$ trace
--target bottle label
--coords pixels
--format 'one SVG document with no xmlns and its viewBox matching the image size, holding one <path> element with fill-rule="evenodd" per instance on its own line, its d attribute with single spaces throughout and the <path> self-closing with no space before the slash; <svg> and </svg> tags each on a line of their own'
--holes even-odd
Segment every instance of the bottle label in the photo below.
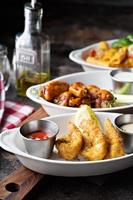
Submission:
<svg viewBox="0 0 133 200">
<path fill-rule="evenodd" d="M 35 51 L 26 49 L 22 48 L 24 49 L 17 48 L 19 49 L 16 49 L 16 55 L 17 63 L 21 64 L 22 65 L 32 66 L 35 65 L 37 57 L 37 55 Z"/>
</svg>

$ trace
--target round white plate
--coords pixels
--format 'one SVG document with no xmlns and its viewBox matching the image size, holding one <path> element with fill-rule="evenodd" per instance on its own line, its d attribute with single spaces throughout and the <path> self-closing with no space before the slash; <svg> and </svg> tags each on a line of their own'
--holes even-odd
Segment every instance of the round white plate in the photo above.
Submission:
<svg viewBox="0 0 133 200">
<path fill-rule="evenodd" d="M 91 84 L 91 85 L 95 85 L 103 89 L 112 90 L 113 88 L 111 77 L 110 78 L 109 71 L 95 71 L 85 72 L 75 73 L 70 75 L 66 75 L 56 79 L 55 79 L 51 81 L 60 80 L 65 81 L 70 84 L 74 83 L 75 82 L 81 82 L 88 85 Z M 39 90 L 42 85 L 48 84 L 48 81 L 47 83 L 33 86 L 29 88 L 28 89 L 26 95 L 32 100 L 37 103 L 41 104 L 42 106 L 49 115 L 54 115 L 68 113 L 76 112 L 78 108 L 74 108 L 65 106 L 61 106 L 47 101 L 40 97 L 39 96 Z M 100 112 L 99 111 L 119 112 L 126 109 L 133 107 L 133 103 L 131 104 L 123 104 L 119 106 L 108 108 L 95 108 L 92 110 Z"/>
<path fill-rule="evenodd" d="M 43 159 L 38 157 L 32 156 L 27 153 L 26 152 L 23 142 L 19 137 L 18 130 L 19 132 L 19 128 L 14 129 L 10 130 L 1 133 L 0 138 L 0 146 L 4 149 L 10 152 L 15 154 L 23 165 L 32 170 L 40 173 L 45 174 L 60 176 L 86 176 L 99 175 L 106 174 L 118 171 L 132 166 L 133 164 L 133 153 L 122 157 L 111 159 L 96 161 L 66 161 L 58 157 L 57 153 L 53 153 L 52 157 L 48 159 Z M 67 114 L 50 117 L 46 118 L 47 119 L 56 122 L 58 125 L 60 130 L 58 136 L 60 136 L 67 133 L 67 130 L 68 122 L 73 121 L 75 113 L 70 113 L 72 114 Z M 112 113 L 96 113 L 101 123 L 101 125 L 107 116 L 112 122 L 113 123 L 115 118 L 120 114 Z"/>
<path fill-rule="evenodd" d="M 103 66 L 90 63 L 86 62 L 83 58 L 83 55 L 89 54 L 88 53 L 92 48 L 95 49 L 97 48 L 99 43 L 95 43 L 95 44 L 87 46 L 87 47 L 80 49 L 72 51 L 69 55 L 69 58 L 73 61 L 81 65 L 82 65 L 84 71 L 97 70 L 110 70 L 117 69 L 116 67 L 112 68 L 114 67 Z M 116 41 L 116 39 L 114 40 L 110 40 L 106 41 L 109 43 L 110 46 L 114 41 Z"/>
</svg>

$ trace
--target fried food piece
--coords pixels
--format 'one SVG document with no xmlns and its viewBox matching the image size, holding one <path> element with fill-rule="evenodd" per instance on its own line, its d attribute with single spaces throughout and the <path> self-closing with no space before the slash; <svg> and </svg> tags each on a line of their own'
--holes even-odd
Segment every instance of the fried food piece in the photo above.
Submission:
<svg viewBox="0 0 133 200">
<path fill-rule="evenodd" d="M 98 96 L 102 99 L 100 100 L 106 101 L 104 100 L 108 101 L 112 100 L 114 97 L 111 92 L 110 92 L 107 90 L 100 89 L 99 92 Z"/>
<path fill-rule="evenodd" d="M 73 96 L 74 95 L 75 97 L 84 98 L 82 97 L 87 97 L 89 94 L 89 92 L 87 88 L 83 83 L 79 82 L 74 82 L 76 83 L 71 84 L 69 88 L 69 90 Z"/>
<path fill-rule="evenodd" d="M 112 93 L 107 90 L 103 90 L 98 87 L 94 85 L 88 85 L 87 87 L 90 93 L 92 101 L 91 99 L 92 104 L 91 102 L 91 107 L 99 108 L 112 107 L 112 103 L 113 104 L 115 100 L 113 95 L 112 94 Z"/>
<path fill-rule="evenodd" d="M 106 90 L 104 90 L 100 89 L 98 96 L 98 99 L 96 101 L 96 107 L 98 108 L 102 107 L 100 108 L 112 107 L 112 106 L 115 101 L 115 99 L 112 93 Z"/>
<path fill-rule="evenodd" d="M 90 122 L 86 121 L 86 127 L 82 126 L 83 132 L 82 131 L 84 142 L 84 146 L 80 153 L 80 155 L 84 157 L 85 159 L 90 160 L 100 160 L 104 158 L 107 152 L 107 145 L 104 134 L 102 132 L 100 128 L 96 126 L 96 123 L 92 120 L 88 121 Z"/>
<path fill-rule="evenodd" d="M 75 97 L 71 96 L 73 97 L 70 97 L 68 104 L 70 107 L 79 107 L 79 106 L 84 104 L 89 105 L 90 105 L 90 97 L 89 96 L 85 98 L 81 98 Z"/>
<path fill-rule="evenodd" d="M 79 107 L 81 105 L 82 101 L 82 99 L 78 97 L 74 97 L 72 96 L 69 100 L 68 105 L 71 107 Z"/>
<path fill-rule="evenodd" d="M 57 139 L 56 143 L 56 147 L 58 151 L 58 154 L 62 157 L 67 160 L 71 160 L 75 159 L 78 155 L 81 149 L 83 142 L 82 135 L 78 128 L 73 124 L 71 123 L 69 126 L 69 134 L 68 134 L 61 138 Z"/>
<path fill-rule="evenodd" d="M 114 158 L 119 157 L 125 155 L 124 147 L 123 146 L 122 139 L 119 133 L 114 127 L 109 119 L 106 119 L 104 123 L 104 129 L 105 135 L 108 145 L 108 152 L 106 156 L 106 159 Z"/>
<path fill-rule="evenodd" d="M 71 93 L 68 91 L 61 93 L 60 95 L 54 98 L 53 102 L 59 105 L 66 106 L 70 105 L 69 104 L 69 100 L 71 96 Z"/>
<path fill-rule="evenodd" d="M 48 101 L 52 101 L 54 98 L 58 96 L 62 93 L 66 91 L 68 91 L 69 87 L 69 84 L 63 81 L 54 81 L 52 82 L 51 82 L 45 86 L 41 89 L 42 93 L 41 91 L 41 97 Z"/>
<path fill-rule="evenodd" d="M 90 160 L 100 160 L 104 158 L 107 152 L 107 143 L 104 135 L 101 129 L 100 124 L 95 114 L 89 106 L 85 105 L 78 110 L 78 111 L 75 118 L 75 123 L 76 125 L 80 130 L 83 136 L 84 144 L 84 145 L 80 152 L 80 155 L 84 157 L 85 159 Z"/>
<path fill-rule="evenodd" d="M 92 98 L 96 99 L 97 98 L 100 91 L 100 88 L 94 85 L 88 85 L 87 88 L 88 89 L 90 94 L 92 97 Z"/>
</svg>

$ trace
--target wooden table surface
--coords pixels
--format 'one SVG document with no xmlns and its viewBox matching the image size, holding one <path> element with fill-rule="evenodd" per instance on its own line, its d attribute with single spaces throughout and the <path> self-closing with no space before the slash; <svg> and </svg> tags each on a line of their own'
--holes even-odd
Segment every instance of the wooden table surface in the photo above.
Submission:
<svg viewBox="0 0 133 200">
<path fill-rule="evenodd" d="M 2 159 L 1 158 L 1 163 L 2 165 L 4 162 L 8 162 L 8 165 L 9 169 L 12 168 L 11 163 L 14 163 L 15 169 L 13 166 L 12 172 L 5 167 L 7 166 L 3 166 L 7 169 L 6 174 L 8 171 L 8 175 L 3 177 L 1 181 L 0 182 L 0 199 L 3 199 L 8 200 L 6 199 L 15 200 L 19 200 L 23 198 L 41 179 L 43 176 L 43 175 L 33 172 L 32 171 L 27 169 L 23 166 L 21 165 L 16 157 L 16 156 L 1 149 L 0 148 L 0 152 Z M 47 114 L 42 107 L 39 109 L 22 122 L 17 126 L 20 126 L 29 121 L 34 120 L 41 119 L 49 115 L 47 115 Z M 1 164 L 1 169 L 0 171 L 2 175 L 2 173 L 3 169 Z"/>
</svg>

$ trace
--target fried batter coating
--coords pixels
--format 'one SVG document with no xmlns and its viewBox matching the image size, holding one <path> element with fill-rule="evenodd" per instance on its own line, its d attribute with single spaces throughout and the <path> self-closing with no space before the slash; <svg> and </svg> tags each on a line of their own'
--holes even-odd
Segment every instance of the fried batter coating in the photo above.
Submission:
<svg viewBox="0 0 133 200">
<path fill-rule="evenodd" d="M 86 120 L 86 123 L 84 120 L 84 122 L 80 127 L 83 131 L 82 133 L 84 141 L 84 145 L 82 151 L 81 149 L 80 155 L 84 157 L 86 159 L 91 161 L 96 160 L 100 160 L 104 158 L 107 152 L 107 145 L 104 134 L 102 132 L 100 128 L 100 126 L 99 128 L 94 120 Z"/>
<path fill-rule="evenodd" d="M 62 93 L 66 91 L 68 91 L 69 87 L 69 84 L 63 81 L 52 81 L 52 82 L 48 84 L 41 89 L 42 93 L 41 91 L 41 98 L 42 96 L 45 100 L 49 101 L 52 101 L 54 98 L 58 96 Z"/>
<path fill-rule="evenodd" d="M 69 88 L 69 90 L 75 97 L 84 98 L 82 97 L 87 97 L 89 94 L 89 92 L 87 88 L 83 83 L 79 82 L 74 82 L 76 83 L 71 84 Z"/>
<path fill-rule="evenodd" d="M 101 126 L 99 121 L 97 117 L 93 111 L 89 106 L 85 105 L 84 105 L 80 107 L 75 117 L 75 123 L 77 127 L 78 127 L 82 134 L 84 142 L 84 144 L 80 152 L 80 155 L 84 157 L 85 159 L 90 160 L 100 160 L 104 158 L 107 152 L 107 143 L 104 135 L 101 129 Z"/>
<path fill-rule="evenodd" d="M 58 154 L 66 160 L 71 160 L 75 159 L 78 155 L 81 149 L 83 142 L 82 135 L 78 128 L 74 125 L 75 124 L 70 123 L 69 127 L 70 131 L 69 129 L 69 134 L 65 135 L 64 137 L 57 139 L 56 143 L 56 147 L 58 151 Z"/>
<path fill-rule="evenodd" d="M 106 159 L 114 158 L 119 157 L 125 155 L 124 147 L 122 141 L 122 139 L 119 133 L 113 126 L 110 120 L 108 119 L 106 119 L 104 123 L 104 129 L 105 135 L 108 145 L 108 152 L 106 156 Z"/>
</svg>

